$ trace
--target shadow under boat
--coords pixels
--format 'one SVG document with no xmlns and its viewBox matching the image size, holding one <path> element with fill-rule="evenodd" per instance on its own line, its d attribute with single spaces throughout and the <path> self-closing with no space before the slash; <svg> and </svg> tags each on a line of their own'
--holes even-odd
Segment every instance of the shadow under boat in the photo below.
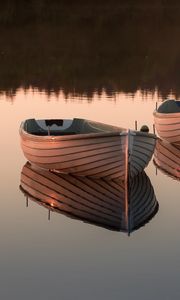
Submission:
<svg viewBox="0 0 180 300">
<path fill-rule="evenodd" d="M 153 218 L 157 212 L 159 207 L 154 191 L 149 178 L 144 171 L 136 176 L 127 183 L 117 180 L 110 180 L 81 177 L 65 174 L 60 174 L 42 169 L 35 168 L 28 161 L 24 166 L 21 173 L 21 179 L 20 188 L 27 198 L 27 202 L 30 199 L 48 209 L 49 220 L 50 218 L 50 212 L 57 212 L 79 220 L 111 230 L 126 232 L 129 234 L 133 231 L 143 226 Z"/>
<path fill-rule="evenodd" d="M 169 143 L 166 141 L 158 138 L 155 149 L 153 161 L 156 167 L 159 169 L 168 176 L 171 177 L 176 180 L 180 180 L 180 148 L 173 144 Z"/>
</svg>

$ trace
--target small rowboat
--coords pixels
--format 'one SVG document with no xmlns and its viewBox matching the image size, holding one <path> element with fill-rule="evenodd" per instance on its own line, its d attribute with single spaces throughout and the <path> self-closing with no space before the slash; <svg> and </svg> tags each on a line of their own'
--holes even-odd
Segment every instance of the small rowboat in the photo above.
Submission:
<svg viewBox="0 0 180 300">
<path fill-rule="evenodd" d="M 154 111 L 154 117 L 155 127 L 160 138 L 176 145 L 180 147 L 180 101 L 170 100 L 165 100 L 159 107 L 159 108 Z"/>
<path fill-rule="evenodd" d="M 33 167 L 28 161 L 24 166 L 21 173 L 21 179 L 20 188 L 26 196 L 27 204 L 29 199 L 34 201 L 51 211 L 66 215 L 72 218 L 76 218 L 88 223 L 112 230 L 126 232 L 129 234 L 133 231 L 143 226 L 153 218 L 157 212 L 159 206 L 155 196 L 153 188 L 150 181 L 145 172 L 140 173 L 127 183 L 117 180 L 110 180 L 89 178 L 57 173 L 42 169 Z"/>
<path fill-rule="evenodd" d="M 156 145 L 153 162 L 158 168 L 159 169 L 167 175 L 173 178 L 173 179 L 180 180 L 180 148 L 179 148 L 174 145 L 162 140 L 158 139 Z"/>
<path fill-rule="evenodd" d="M 156 136 L 147 132 L 127 130 L 122 128 L 82 119 L 64 120 L 41 120 L 29 119 L 21 123 L 20 130 L 21 144 L 25 157 L 33 164 L 39 167 L 63 173 L 68 173 L 79 176 L 90 176 L 99 178 L 104 177 L 108 179 L 113 179 L 129 177 L 133 177 L 143 170 L 148 164 L 152 157 L 154 151 L 156 140 Z M 124 174 L 127 169 L 129 174 Z"/>
</svg>

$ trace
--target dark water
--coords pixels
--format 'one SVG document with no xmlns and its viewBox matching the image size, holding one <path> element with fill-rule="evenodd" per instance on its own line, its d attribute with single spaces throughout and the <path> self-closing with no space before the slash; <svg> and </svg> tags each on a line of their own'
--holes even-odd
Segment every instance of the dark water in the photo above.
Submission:
<svg viewBox="0 0 180 300">
<path fill-rule="evenodd" d="M 179 92 L 179 69 L 180 61 L 179 57 L 180 45 L 178 37 L 180 33 L 179 19 L 180 15 L 180 9 L 179 4 L 173 5 L 167 1 L 163 3 L 156 1 L 150 5 L 147 1 L 138 1 L 136 5 L 129 1 L 113 1 L 110 5 L 109 1 L 95 3 L 90 1 L 83 3 L 81 1 L 58 4 L 55 0 L 50 5 L 48 1 L 38 1 L 39 5 L 32 1 L 23 6 L 21 1 L 17 1 L 12 4 L 3 4 L 0 14 L 0 33 L 1 37 L 0 44 L 0 63 L 1 67 L 0 82 L 0 89 L 10 95 L 14 94 L 19 87 L 27 88 L 34 87 L 49 94 L 54 91 L 57 95 L 62 88 L 66 95 L 73 93 L 79 95 L 85 94 L 90 99 L 94 91 L 101 94 L 104 89 L 109 96 L 116 92 L 135 93 L 137 89 L 141 89 L 144 93 L 149 92 L 154 93 L 157 89 L 159 94 L 165 99 L 172 91 L 178 98 Z"/>
<path fill-rule="evenodd" d="M 19 188 L 21 172 L 26 161 L 21 150 L 18 130 L 21 121 L 28 118 L 67 118 L 80 117 L 134 129 L 134 121 L 138 120 L 138 128 L 143 124 L 147 124 L 152 132 L 153 128 L 153 112 L 156 102 L 160 103 L 167 97 L 179 97 L 179 76 L 180 50 L 179 38 L 180 24 L 179 20 L 180 12 L 178 4 L 171 5 L 167 2 L 152 2 L 151 6 L 143 0 L 135 6 L 131 1 L 111 4 L 99 1 L 98 3 L 58 4 L 55 0 L 48 7 L 48 1 L 30 2 L 28 7 L 17 1 L 12 4 L 8 1 L 2 7 L 0 14 L 0 105 L 1 117 L 0 121 L 1 135 L 1 214 L 0 296 L 3 300 L 18 299 L 64 299 L 104 299 L 148 299 L 180 299 L 179 279 L 180 273 L 180 261 L 179 256 L 180 242 L 179 231 L 180 225 L 179 180 L 174 179 L 155 167 L 152 160 L 145 170 L 158 203 L 159 210 L 138 229 L 132 232 L 129 237 L 126 232 L 113 231 L 92 222 L 84 222 L 52 211 L 49 219 L 49 210 L 29 199 L 28 206 L 26 198 Z"/>
</svg>

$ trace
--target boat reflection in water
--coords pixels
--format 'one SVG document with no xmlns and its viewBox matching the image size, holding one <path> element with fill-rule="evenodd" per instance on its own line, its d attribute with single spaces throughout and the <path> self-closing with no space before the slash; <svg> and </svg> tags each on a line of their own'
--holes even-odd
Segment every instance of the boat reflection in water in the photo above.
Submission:
<svg viewBox="0 0 180 300">
<path fill-rule="evenodd" d="M 179 148 L 175 145 L 169 143 L 163 140 L 159 139 L 158 138 L 156 145 L 154 155 L 154 163 L 162 172 L 176 180 L 180 180 L 180 148 Z"/>
<path fill-rule="evenodd" d="M 50 219 L 50 211 L 61 213 L 73 218 L 76 218 L 80 220 L 112 230 L 127 232 L 128 234 L 144 225 L 154 217 L 158 210 L 159 206 L 155 196 L 153 188 L 149 179 L 145 172 L 140 173 L 127 183 L 117 180 L 96 179 L 84 177 L 77 177 L 72 175 L 55 173 L 42 169 L 33 168 L 28 161 L 24 166 L 21 173 L 21 183 L 20 188 L 27 197 L 48 209 Z"/>
</svg>

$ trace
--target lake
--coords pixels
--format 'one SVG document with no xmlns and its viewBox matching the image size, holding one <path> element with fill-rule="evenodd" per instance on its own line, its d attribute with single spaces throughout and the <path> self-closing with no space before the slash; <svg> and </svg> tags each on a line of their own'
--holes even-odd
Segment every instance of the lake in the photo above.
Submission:
<svg viewBox="0 0 180 300">
<path fill-rule="evenodd" d="M 63 92 L 59 97 L 46 95 L 32 90 L 25 91 L 19 90 L 14 98 L 13 103 L 5 97 L 1 97 L 1 128 L 6 129 L 1 132 L 1 160 L 2 173 L 1 186 L 1 274 L 1 294 L 3 299 L 45 299 L 62 297 L 62 299 L 70 299 L 75 296 L 81 299 L 115 299 L 121 296 L 126 300 L 134 296 L 138 299 L 170 299 L 173 293 L 173 299 L 178 299 L 180 290 L 178 285 L 179 269 L 179 253 L 180 239 L 178 233 L 178 229 L 180 225 L 179 212 L 180 208 L 179 197 L 179 182 L 165 175 L 159 170 L 157 170 L 151 161 L 146 171 L 154 190 L 159 206 L 159 210 L 152 220 L 139 230 L 132 232 L 129 237 L 126 233 L 113 231 L 80 221 L 72 219 L 60 214 L 52 213 L 50 221 L 48 219 L 48 210 L 29 200 L 28 207 L 26 207 L 26 199 L 19 188 L 21 171 L 26 161 L 21 150 L 18 130 L 21 121 L 29 117 L 44 118 L 71 118 L 75 116 L 96 120 L 106 123 L 134 128 L 134 121 L 138 120 L 138 125 L 147 124 L 152 132 L 153 118 L 152 114 L 157 100 L 162 101 L 155 95 L 143 99 L 141 92 L 137 92 L 133 98 L 125 94 L 116 94 L 114 98 L 109 98 L 105 94 L 100 97 L 95 94 L 90 104 L 87 99 L 71 98 L 64 99 Z"/>
<path fill-rule="evenodd" d="M 153 110 L 166 98 L 177 98 L 179 94 L 179 80 L 178 71 L 180 47 L 178 36 L 180 28 L 177 11 L 173 23 L 167 9 L 159 7 L 156 11 L 154 23 L 149 20 L 153 13 L 145 15 L 131 8 L 131 17 L 120 8 L 117 12 L 116 19 L 108 13 L 109 9 L 105 10 L 101 18 L 95 18 L 91 10 L 85 19 L 76 14 L 70 13 L 67 24 L 63 19 L 61 25 L 45 23 L 13 24 L 9 14 L 1 29 L 0 101 L 1 155 L 1 216 L 0 295 L 3 300 L 16 299 L 20 300 L 79 299 L 94 300 L 119 299 L 128 300 L 132 298 L 140 300 L 180 299 L 179 275 L 180 221 L 179 181 L 167 175 L 155 166 L 152 159 L 145 171 L 150 181 L 159 207 L 155 214 L 140 227 L 130 233 L 111 230 L 91 222 L 86 222 L 55 212 L 49 213 L 48 209 L 26 197 L 19 188 L 22 169 L 26 162 L 20 146 L 19 128 L 21 121 L 30 118 L 83 118 L 123 127 L 134 129 L 136 120 L 138 129 L 145 123 L 153 133 Z M 170 43 L 164 48 L 167 35 Z M 125 17 L 118 22 L 120 15 Z M 144 30 L 140 25 L 145 22 Z M 137 21 L 137 27 L 133 26 Z M 174 43 L 177 39 L 176 48 Z"/>
</svg>

